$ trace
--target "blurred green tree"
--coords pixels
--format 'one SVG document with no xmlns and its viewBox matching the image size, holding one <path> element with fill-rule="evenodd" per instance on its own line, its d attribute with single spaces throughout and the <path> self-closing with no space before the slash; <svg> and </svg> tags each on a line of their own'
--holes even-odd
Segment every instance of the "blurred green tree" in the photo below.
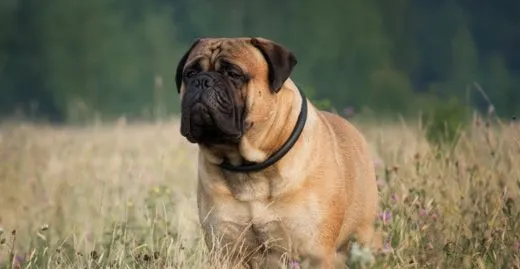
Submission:
<svg viewBox="0 0 520 269">
<path fill-rule="evenodd" d="M 19 110 L 31 117 L 41 116 L 59 121 L 82 121 L 97 115 L 107 118 L 122 116 L 151 119 L 177 113 L 179 104 L 173 78 L 176 64 L 181 55 L 196 38 L 203 36 L 263 36 L 284 44 L 296 53 L 299 62 L 293 73 L 294 80 L 321 106 L 340 111 L 345 107 L 368 108 L 377 113 L 388 115 L 396 113 L 413 115 L 427 101 L 425 96 L 435 96 L 430 102 L 437 102 L 441 105 L 453 97 L 480 110 L 487 109 L 487 101 L 468 86 L 478 82 L 486 92 L 499 114 L 506 117 L 520 111 L 520 16 L 520 2 L 501 0 L 492 2 L 405 0 L 387 1 L 379 0 L 333 1 L 289 0 L 282 2 L 272 0 L 248 2 L 240 1 L 178 0 L 174 1 L 102 0 L 80 1 L 54 0 L 5 0 L 0 2 L 0 115 L 8 116 Z"/>
</svg>

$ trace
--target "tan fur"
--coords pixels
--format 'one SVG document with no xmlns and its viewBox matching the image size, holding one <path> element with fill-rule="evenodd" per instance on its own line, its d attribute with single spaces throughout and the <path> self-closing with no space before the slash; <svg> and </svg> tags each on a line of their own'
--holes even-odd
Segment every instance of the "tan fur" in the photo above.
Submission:
<svg viewBox="0 0 520 269">
<path fill-rule="evenodd" d="M 344 119 L 336 115 L 318 110 L 309 100 L 307 122 L 301 136 L 285 157 L 271 167 L 255 173 L 238 173 L 221 170 L 217 165 L 225 156 L 234 164 L 240 164 L 244 159 L 259 162 L 264 160 L 286 141 L 293 129 L 300 110 L 302 100 L 293 81 L 289 78 L 277 94 L 270 91 L 267 81 L 268 66 L 261 53 L 249 43 L 249 38 L 231 39 L 206 39 L 196 46 L 188 58 L 188 63 L 202 58 L 204 69 L 218 68 L 218 61 L 222 56 L 236 64 L 253 77 L 242 92 L 247 112 L 246 122 L 253 125 L 244 135 L 238 147 L 200 147 L 198 175 L 198 203 L 200 220 L 206 235 L 206 241 L 209 248 L 215 247 L 215 242 L 220 240 L 220 244 L 238 244 L 239 252 L 229 249 L 225 253 L 245 255 L 260 248 L 263 241 L 278 240 L 268 244 L 269 254 L 275 261 L 287 254 L 287 259 L 303 260 L 309 259 L 314 268 L 334 268 L 337 250 L 341 250 L 350 235 L 356 235 L 358 242 L 364 245 L 371 245 L 373 237 L 378 198 L 374 169 L 366 142 L 358 130 Z M 247 256 L 249 268 L 272 268 L 263 263 L 261 251 Z M 183 97 L 184 87 L 180 89 Z"/>
</svg>

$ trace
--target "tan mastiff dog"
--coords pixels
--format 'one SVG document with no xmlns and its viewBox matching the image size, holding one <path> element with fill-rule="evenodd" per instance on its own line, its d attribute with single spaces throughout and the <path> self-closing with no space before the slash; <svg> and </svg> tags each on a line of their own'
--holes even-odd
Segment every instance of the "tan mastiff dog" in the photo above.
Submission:
<svg viewBox="0 0 520 269">
<path fill-rule="evenodd" d="M 369 247 L 374 241 L 374 224 L 378 203 L 378 194 L 373 164 L 365 139 L 348 121 L 334 114 L 318 110 L 289 77 L 297 61 L 294 54 L 282 45 L 263 38 L 208 38 L 197 40 L 181 59 L 177 67 L 176 82 L 181 98 L 181 133 L 189 142 L 198 144 L 200 150 L 198 172 L 198 208 L 207 246 L 232 265 L 241 268 L 278 268 L 278 262 L 295 266 L 306 260 L 314 268 L 334 268 L 338 254 L 345 253 L 349 236 L 354 235 L 358 244 Z"/>
</svg>

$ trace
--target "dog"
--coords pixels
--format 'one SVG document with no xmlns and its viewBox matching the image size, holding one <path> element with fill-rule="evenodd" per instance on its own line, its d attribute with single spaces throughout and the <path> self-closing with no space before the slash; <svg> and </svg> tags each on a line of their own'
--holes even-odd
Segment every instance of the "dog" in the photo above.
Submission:
<svg viewBox="0 0 520 269">
<path fill-rule="evenodd" d="M 197 199 L 198 213 L 206 244 L 209 249 L 219 251 L 221 257 L 227 257 L 230 265 L 246 268 L 276 268 L 281 264 L 301 264 L 305 261 L 314 268 L 334 268 L 341 254 L 346 254 L 350 239 L 355 238 L 357 244 L 367 248 L 376 246 L 378 241 L 375 230 L 378 202 L 378 192 L 373 164 L 365 138 L 352 124 L 342 117 L 315 107 L 290 77 L 298 61 L 294 53 L 283 45 L 263 37 L 198 38 L 178 61 L 175 78 L 181 105 L 181 121 L 180 132 L 189 142 L 199 145 Z"/>
</svg>

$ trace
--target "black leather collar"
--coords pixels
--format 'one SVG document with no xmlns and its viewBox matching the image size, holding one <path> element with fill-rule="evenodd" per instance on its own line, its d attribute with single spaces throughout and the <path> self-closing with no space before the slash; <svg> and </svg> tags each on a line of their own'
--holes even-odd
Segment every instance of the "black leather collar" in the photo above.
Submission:
<svg viewBox="0 0 520 269">
<path fill-rule="evenodd" d="M 263 162 L 259 163 L 248 163 L 238 166 L 234 166 L 225 161 L 219 165 L 223 169 L 234 172 L 254 172 L 262 170 L 272 165 L 278 161 L 289 152 L 289 150 L 293 147 L 300 136 L 303 130 L 306 123 L 307 115 L 307 100 L 305 95 L 301 89 L 297 89 L 300 93 L 302 101 L 300 113 L 296 121 L 296 125 L 288 139 L 283 146 L 279 149 L 267 159 Z"/>
</svg>

